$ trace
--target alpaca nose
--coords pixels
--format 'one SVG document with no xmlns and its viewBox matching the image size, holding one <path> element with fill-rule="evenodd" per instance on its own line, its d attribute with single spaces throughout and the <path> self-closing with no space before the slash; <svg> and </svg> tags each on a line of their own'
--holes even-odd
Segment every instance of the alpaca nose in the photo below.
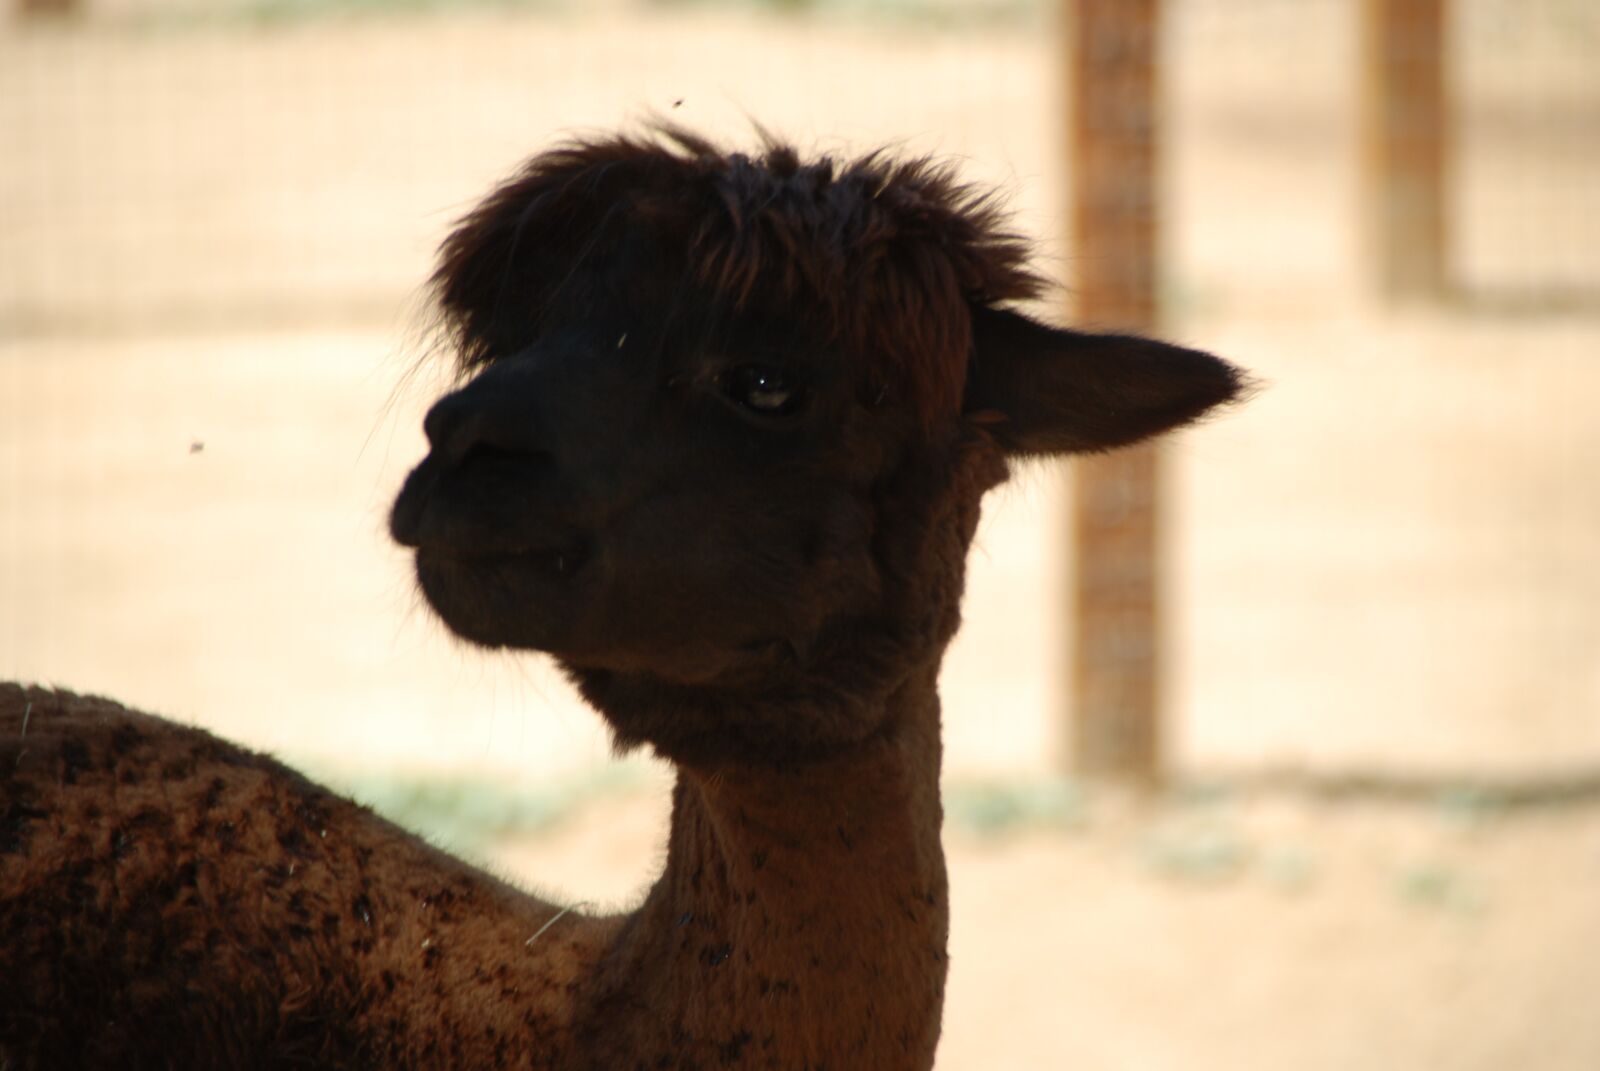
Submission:
<svg viewBox="0 0 1600 1071">
<path fill-rule="evenodd" d="M 447 469 L 457 467 L 473 454 L 542 454 L 534 432 L 535 422 L 523 406 L 514 405 L 504 394 L 475 383 L 442 398 L 426 414 L 422 425 L 432 453 Z"/>
<path fill-rule="evenodd" d="M 402 546 L 448 548 L 462 552 L 509 552 L 550 542 L 551 525 L 568 510 L 563 481 L 547 446 L 551 432 L 528 388 L 530 380 L 491 368 L 471 383 L 435 402 L 422 420 L 430 448 L 428 456 L 411 471 L 397 497 L 390 517 L 390 533 Z"/>
<path fill-rule="evenodd" d="M 477 437 L 477 430 L 471 407 L 465 403 L 459 391 L 446 396 L 432 406 L 424 417 L 423 429 L 432 453 L 452 465 L 464 457 Z"/>
</svg>

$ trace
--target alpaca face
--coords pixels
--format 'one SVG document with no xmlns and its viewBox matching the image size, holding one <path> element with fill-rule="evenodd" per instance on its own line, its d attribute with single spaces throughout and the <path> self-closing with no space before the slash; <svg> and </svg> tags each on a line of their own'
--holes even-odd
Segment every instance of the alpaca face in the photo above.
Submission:
<svg viewBox="0 0 1600 1071">
<path fill-rule="evenodd" d="M 394 537 L 415 550 L 417 577 L 429 602 L 454 632 L 478 644 L 550 651 L 575 668 L 647 673 L 681 683 L 704 681 L 802 650 L 828 619 L 871 610 L 880 583 L 871 543 L 876 524 L 873 491 L 912 433 L 908 422 L 876 412 L 844 354 L 813 338 L 804 323 L 699 306 L 693 322 L 676 321 L 641 296 L 661 269 L 654 253 L 638 266 L 649 278 L 634 279 L 626 265 L 607 265 L 608 278 L 590 281 L 603 314 L 566 316 L 524 349 L 491 362 L 467 385 L 434 405 L 425 422 L 431 451 L 406 482 L 391 517 Z"/>
<path fill-rule="evenodd" d="M 428 455 L 407 480 L 390 519 L 396 541 L 414 550 L 420 588 L 451 630 L 476 644 L 553 652 L 626 744 L 646 741 L 676 759 L 791 756 L 833 750 L 869 735 L 889 689 L 938 659 L 957 624 L 964 558 L 984 491 L 1005 477 L 1005 457 L 1107 450 L 1183 424 L 1237 393 L 1238 373 L 1211 355 L 1132 337 L 1086 335 L 1040 324 L 1006 306 L 1038 295 L 1041 283 L 989 194 L 960 185 L 947 167 L 875 154 L 845 164 L 769 144 L 761 157 L 729 154 L 679 130 L 646 139 L 615 138 L 571 144 L 535 158 L 469 215 L 445 243 L 434 282 L 445 333 L 470 381 L 427 414 Z"/>
</svg>

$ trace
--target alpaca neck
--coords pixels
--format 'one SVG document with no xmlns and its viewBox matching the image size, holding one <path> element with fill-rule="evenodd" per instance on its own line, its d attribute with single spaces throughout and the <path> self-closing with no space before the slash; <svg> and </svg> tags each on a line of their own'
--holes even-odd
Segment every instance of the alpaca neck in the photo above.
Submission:
<svg viewBox="0 0 1600 1071">
<path fill-rule="evenodd" d="M 888 699 L 882 731 L 847 753 L 789 769 L 726 763 L 714 769 L 679 768 L 666 870 L 613 947 L 595 1012 L 610 1034 L 624 1021 L 635 1036 L 617 1041 L 617 1054 L 653 1066 L 661 1054 L 688 1067 L 693 1053 L 716 1057 L 700 1064 L 782 1066 L 905 1068 L 930 1066 L 938 1035 L 946 968 L 949 899 L 940 836 L 937 659 L 913 673 Z M 648 1015 L 621 1015 L 631 1004 Z"/>
</svg>

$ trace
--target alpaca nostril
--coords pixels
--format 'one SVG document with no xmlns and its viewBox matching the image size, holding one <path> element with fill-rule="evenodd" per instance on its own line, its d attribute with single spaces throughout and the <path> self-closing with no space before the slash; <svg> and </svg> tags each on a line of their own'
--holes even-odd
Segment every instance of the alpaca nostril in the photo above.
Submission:
<svg viewBox="0 0 1600 1071">
<path fill-rule="evenodd" d="M 424 419 L 423 430 L 429 442 L 431 452 L 448 470 L 489 459 L 502 466 L 513 459 L 520 461 L 545 454 L 534 442 L 525 421 L 517 420 L 515 414 L 501 412 L 483 405 L 480 400 L 457 394 L 443 400 L 430 409 Z"/>
<path fill-rule="evenodd" d="M 450 395 L 436 402 L 425 414 L 423 422 L 423 431 L 431 447 L 438 447 L 448 436 L 450 427 L 458 422 L 457 411 L 460 407 L 455 404 L 456 396 Z"/>
<path fill-rule="evenodd" d="M 424 418 L 423 429 L 431 451 L 453 462 L 471 448 L 475 436 L 473 432 L 472 409 L 458 392 L 446 397 L 430 408 Z"/>
</svg>

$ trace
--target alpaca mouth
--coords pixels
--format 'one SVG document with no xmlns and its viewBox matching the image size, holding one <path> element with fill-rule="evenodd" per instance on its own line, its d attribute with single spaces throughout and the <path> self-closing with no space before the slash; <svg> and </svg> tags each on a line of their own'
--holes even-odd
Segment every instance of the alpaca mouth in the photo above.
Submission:
<svg viewBox="0 0 1600 1071">
<path fill-rule="evenodd" d="M 512 572 L 523 574 L 530 572 L 558 577 L 569 577 L 580 571 L 589 561 L 589 548 L 579 541 L 550 547 L 532 546 L 479 551 L 442 546 L 422 546 L 415 549 L 418 569 L 431 567 L 480 574 L 484 580 L 492 582 L 495 574 Z"/>
<path fill-rule="evenodd" d="M 581 602 L 586 586 L 581 579 L 593 556 L 588 545 L 577 542 L 512 549 L 472 550 L 434 544 L 415 549 L 415 575 L 422 594 L 443 623 L 460 638 L 484 647 L 557 651 L 567 643 L 576 607 Z"/>
<path fill-rule="evenodd" d="M 430 456 L 409 475 L 390 513 L 390 535 L 399 545 L 414 550 L 418 569 L 458 574 L 469 582 L 502 580 L 515 575 L 569 576 L 580 570 L 589 559 L 589 542 L 571 527 L 540 516 L 513 517 L 486 511 L 473 498 L 500 502 L 520 500 L 516 494 L 502 493 L 490 495 L 468 483 L 466 495 L 459 481 L 443 482 Z M 459 499 L 465 497 L 472 508 L 464 508 Z"/>
</svg>

